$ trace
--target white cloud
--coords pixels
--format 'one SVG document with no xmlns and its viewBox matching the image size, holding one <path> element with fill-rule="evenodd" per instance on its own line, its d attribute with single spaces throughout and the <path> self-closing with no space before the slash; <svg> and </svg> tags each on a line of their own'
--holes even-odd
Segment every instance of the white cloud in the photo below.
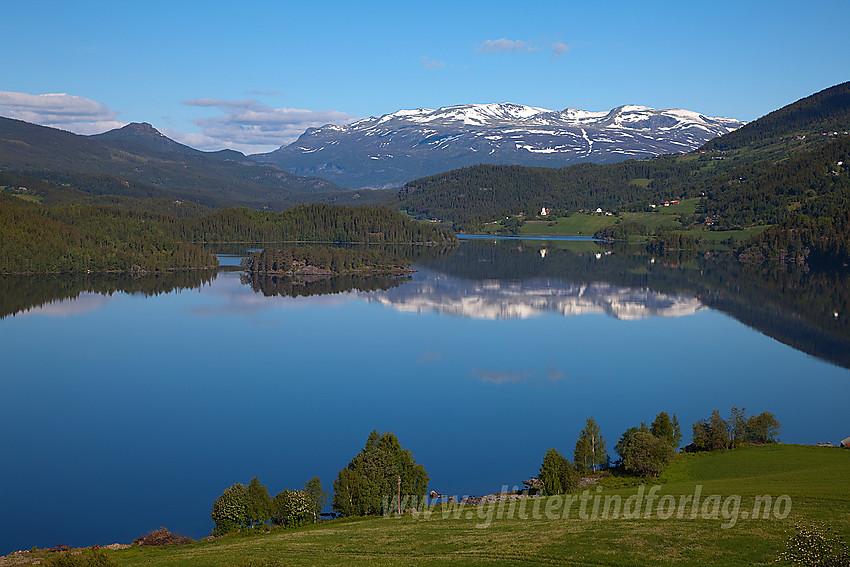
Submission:
<svg viewBox="0 0 850 567">
<path fill-rule="evenodd" d="M 430 70 L 437 69 L 441 69 L 445 67 L 445 62 L 430 58 L 426 56 L 422 56 L 420 59 L 422 66 Z"/>
<path fill-rule="evenodd" d="M 328 124 L 347 124 L 356 118 L 339 110 L 317 111 L 286 108 L 272 108 L 253 99 L 227 100 L 200 98 L 182 103 L 189 106 L 218 109 L 220 115 L 195 119 L 194 123 L 201 128 L 201 133 L 187 133 L 172 129 L 160 128 L 163 134 L 189 146 L 204 150 L 234 149 L 247 154 L 270 151 L 296 140 L 308 127 L 318 127 Z M 12 118 L 86 135 L 101 133 L 128 124 L 117 120 L 116 113 L 105 105 L 88 98 L 61 93 L 36 95 L 0 90 L 0 116 Z"/>
<path fill-rule="evenodd" d="M 552 58 L 555 59 L 571 50 L 572 46 L 566 44 L 561 41 L 547 42 L 546 38 L 539 38 L 531 41 L 517 40 L 513 40 L 503 38 L 494 40 L 487 40 L 480 44 L 475 50 L 479 53 L 502 53 L 533 52 L 551 50 Z"/>
<path fill-rule="evenodd" d="M 294 141 L 309 127 L 319 127 L 328 124 L 344 124 L 352 122 L 355 117 L 343 112 L 334 110 L 320 111 L 286 108 L 273 108 L 251 99 L 234 101 L 203 98 L 183 102 L 184 105 L 217 108 L 223 113 L 217 116 L 195 119 L 194 123 L 201 128 L 202 134 L 181 134 L 177 132 L 165 133 L 181 142 L 196 148 L 205 150 L 234 149 L 247 153 L 256 153 L 270 151 Z"/>
<path fill-rule="evenodd" d="M 567 45 L 562 42 L 555 42 L 550 45 L 551 51 L 552 49 L 553 58 L 556 58 L 568 52 L 572 47 Z"/>
<path fill-rule="evenodd" d="M 103 104 L 88 98 L 61 93 L 55 93 L 34 95 L 26 93 L 0 91 L 0 115 L 32 123 L 61 129 L 81 134 L 94 134 L 121 127 L 127 124 L 116 120 L 116 113 Z"/>
<path fill-rule="evenodd" d="M 529 42 L 520 40 L 511 40 L 503 38 L 495 40 L 486 40 L 476 49 L 480 53 L 505 53 L 523 51 L 534 51 L 539 49 Z"/>
</svg>

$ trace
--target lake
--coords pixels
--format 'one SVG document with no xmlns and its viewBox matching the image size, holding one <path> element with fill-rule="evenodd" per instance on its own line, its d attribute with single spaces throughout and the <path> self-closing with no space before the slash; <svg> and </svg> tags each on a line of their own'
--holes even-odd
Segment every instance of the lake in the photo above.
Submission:
<svg viewBox="0 0 850 567">
<path fill-rule="evenodd" d="M 582 241 L 476 239 L 464 241 L 454 254 L 433 258 L 422 252 L 410 278 L 370 280 L 352 278 L 305 284 L 277 281 L 250 282 L 231 267 L 214 274 L 179 274 L 161 278 L 0 278 L 0 352 L 2 356 L 0 439 L 2 470 L 0 554 L 33 546 L 125 543 L 160 526 L 196 538 L 210 534 L 212 501 L 228 486 L 257 476 L 273 495 L 285 488 L 299 489 L 315 475 L 329 492 L 337 472 L 363 447 L 370 430 L 392 431 L 428 470 L 431 488 L 452 495 L 479 495 L 514 486 L 536 474 L 548 447 L 570 456 L 586 417 L 593 416 L 602 428 L 611 458 L 621 432 L 664 411 L 678 414 L 687 444 L 693 423 L 718 408 L 725 417 L 732 406 L 774 413 L 783 425 L 781 441 L 792 443 L 836 442 L 849 435 L 846 404 L 850 388 L 850 334 L 845 318 L 849 288 L 846 274 L 812 275 L 779 273 L 755 277 L 722 254 L 654 257 Z M 222 256 L 224 264 L 238 264 L 238 257 Z"/>
</svg>

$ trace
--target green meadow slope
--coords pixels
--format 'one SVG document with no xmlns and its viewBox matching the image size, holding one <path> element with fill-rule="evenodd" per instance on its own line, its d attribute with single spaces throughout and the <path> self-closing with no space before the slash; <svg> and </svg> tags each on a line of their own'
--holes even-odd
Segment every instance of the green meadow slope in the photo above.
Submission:
<svg viewBox="0 0 850 567">
<path fill-rule="evenodd" d="M 679 455 L 661 478 L 642 487 L 623 487 L 624 479 L 609 477 L 598 487 L 588 487 L 584 515 L 581 510 L 581 492 L 576 494 L 568 518 L 563 518 L 564 499 L 557 497 L 526 500 L 525 508 L 491 504 L 478 507 L 434 508 L 428 520 L 423 514 L 389 518 L 343 519 L 295 530 L 256 535 L 235 535 L 178 547 L 129 549 L 111 553 L 123 566 L 328 565 L 506 565 L 769 565 L 783 549 L 796 524 L 831 524 L 846 540 L 850 539 L 850 496 L 845 489 L 850 481 L 850 450 L 777 444 L 709 454 Z M 624 518 L 627 502 L 635 502 L 642 493 L 640 518 Z M 763 499 L 758 507 L 759 518 L 752 518 L 758 497 L 770 495 L 770 503 Z M 692 498 L 699 489 L 700 503 L 693 518 Z M 649 518 L 645 517 L 650 491 L 655 496 Z M 616 519 L 613 512 L 618 496 L 622 505 Z M 599 504 L 594 515 L 594 500 L 599 494 Z M 605 513 L 605 496 L 611 501 Z"/>
</svg>

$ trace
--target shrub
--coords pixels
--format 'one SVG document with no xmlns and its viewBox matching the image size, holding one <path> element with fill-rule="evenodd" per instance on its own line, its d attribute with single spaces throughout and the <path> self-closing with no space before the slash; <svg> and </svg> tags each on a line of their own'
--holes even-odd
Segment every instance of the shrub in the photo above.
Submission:
<svg viewBox="0 0 850 567">
<path fill-rule="evenodd" d="M 142 546 L 156 546 L 179 545 L 185 545 L 194 541 L 190 538 L 173 534 L 163 526 L 141 537 L 136 539 L 133 543 Z"/>
</svg>

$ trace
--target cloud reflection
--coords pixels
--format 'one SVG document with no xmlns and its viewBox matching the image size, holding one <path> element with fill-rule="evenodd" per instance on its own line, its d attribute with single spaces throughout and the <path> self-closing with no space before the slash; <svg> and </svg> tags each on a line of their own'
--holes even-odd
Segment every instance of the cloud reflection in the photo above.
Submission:
<svg viewBox="0 0 850 567">
<path fill-rule="evenodd" d="M 28 309 L 17 314 L 16 316 L 29 316 L 38 315 L 61 318 L 95 311 L 105 306 L 112 300 L 111 296 L 94 293 L 82 292 L 77 297 L 58 300 Z"/>
</svg>

